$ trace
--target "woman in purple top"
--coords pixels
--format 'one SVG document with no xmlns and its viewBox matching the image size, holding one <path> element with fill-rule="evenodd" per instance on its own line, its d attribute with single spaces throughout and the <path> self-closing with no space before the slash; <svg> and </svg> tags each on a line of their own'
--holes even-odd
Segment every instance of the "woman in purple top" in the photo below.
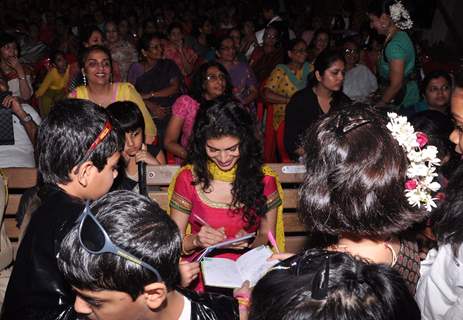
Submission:
<svg viewBox="0 0 463 320">
<path fill-rule="evenodd" d="M 143 58 L 142 62 L 132 64 L 128 73 L 128 81 L 133 84 L 142 97 L 156 124 L 161 141 L 163 141 L 164 132 L 169 119 L 172 105 L 181 92 L 183 76 L 175 63 L 168 59 L 162 59 L 163 54 L 163 50 L 159 36 L 155 34 L 144 34 L 141 38 L 139 43 L 140 49 L 140 54 Z"/>
<path fill-rule="evenodd" d="M 230 75 L 233 86 L 233 96 L 242 104 L 252 111 L 254 108 L 254 103 L 258 95 L 257 85 L 257 81 L 253 72 L 247 63 L 238 61 L 236 57 L 236 50 L 233 39 L 227 36 L 220 41 L 218 50 L 217 51 L 218 61 L 224 65 Z"/>
<path fill-rule="evenodd" d="M 217 62 L 209 62 L 200 66 L 198 70 L 193 77 L 190 94 L 180 96 L 175 102 L 172 107 L 172 115 L 168 124 L 164 140 L 164 146 L 166 150 L 174 155 L 179 163 L 186 158 L 188 141 L 191 134 L 197 112 L 202 102 L 214 99 L 218 97 L 223 96 L 231 98 L 232 94 L 232 84 L 230 76 L 224 66 Z"/>
</svg>

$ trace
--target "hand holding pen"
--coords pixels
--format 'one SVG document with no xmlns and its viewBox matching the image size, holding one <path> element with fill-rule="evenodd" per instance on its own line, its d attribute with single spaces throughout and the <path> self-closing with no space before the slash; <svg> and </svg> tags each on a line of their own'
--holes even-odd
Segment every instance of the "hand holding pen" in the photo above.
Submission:
<svg viewBox="0 0 463 320">
<path fill-rule="evenodd" d="M 199 248 L 206 248 L 215 244 L 223 241 L 227 238 L 226 236 L 224 227 L 219 228 L 215 229 L 208 224 L 208 223 L 198 216 L 194 215 L 194 219 L 201 225 L 201 229 L 196 235 L 196 236 L 193 240 L 194 245 Z"/>
</svg>

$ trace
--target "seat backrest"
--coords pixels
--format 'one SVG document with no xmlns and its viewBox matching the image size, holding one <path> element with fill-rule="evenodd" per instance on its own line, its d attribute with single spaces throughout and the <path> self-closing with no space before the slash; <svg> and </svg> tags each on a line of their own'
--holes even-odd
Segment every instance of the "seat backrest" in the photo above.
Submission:
<svg viewBox="0 0 463 320">
<path fill-rule="evenodd" d="M 278 176 L 283 188 L 284 196 L 283 210 L 284 216 L 285 233 L 286 241 L 286 250 L 289 252 L 298 252 L 304 247 L 306 240 L 306 236 L 305 227 L 300 223 L 297 215 L 298 199 L 298 188 L 304 179 L 305 171 L 304 166 L 297 164 L 269 163 L 268 165 Z M 180 167 L 176 165 L 166 165 L 162 166 L 147 166 L 147 178 L 148 190 L 154 186 L 158 188 L 161 187 L 161 191 L 148 191 L 150 197 L 158 203 L 165 211 L 168 206 L 168 200 L 167 187 L 170 183 Z"/>
</svg>

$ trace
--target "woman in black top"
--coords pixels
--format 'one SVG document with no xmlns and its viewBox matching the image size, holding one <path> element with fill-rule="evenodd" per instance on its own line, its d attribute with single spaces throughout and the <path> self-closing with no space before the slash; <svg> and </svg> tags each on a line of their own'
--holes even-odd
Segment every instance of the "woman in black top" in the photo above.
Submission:
<svg viewBox="0 0 463 320">
<path fill-rule="evenodd" d="M 310 77 L 307 87 L 295 93 L 286 107 L 285 122 L 284 141 L 286 150 L 292 159 L 296 160 L 302 155 L 301 140 L 305 132 L 321 115 L 325 114 L 331 110 L 336 109 L 351 100 L 341 92 L 344 76 L 345 64 L 343 55 L 340 52 L 329 50 L 321 53 L 317 58 L 314 64 L 314 70 Z"/>
</svg>

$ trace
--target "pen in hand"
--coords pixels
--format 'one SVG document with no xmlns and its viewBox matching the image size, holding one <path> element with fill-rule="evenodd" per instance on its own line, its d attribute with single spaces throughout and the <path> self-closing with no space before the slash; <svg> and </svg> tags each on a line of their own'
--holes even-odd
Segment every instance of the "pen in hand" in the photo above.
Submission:
<svg viewBox="0 0 463 320">
<path fill-rule="evenodd" d="M 268 231 L 268 235 L 267 233 L 268 239 L 271 244 L 275 249 L 276 253 L 279 254 L 280 252 L 277 244 L 272 232 L 270 231 Z"/>
</svg>

